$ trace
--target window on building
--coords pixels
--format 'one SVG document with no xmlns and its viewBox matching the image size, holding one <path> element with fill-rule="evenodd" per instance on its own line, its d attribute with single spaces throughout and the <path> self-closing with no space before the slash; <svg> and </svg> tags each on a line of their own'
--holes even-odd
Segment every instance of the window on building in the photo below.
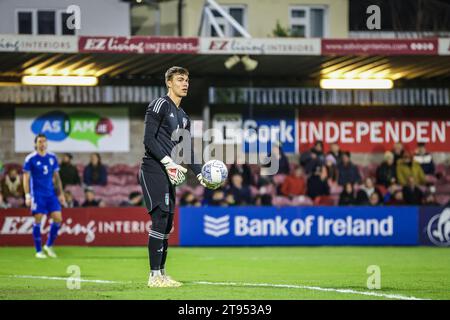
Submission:
<svg viewBox="0 0 450 320">
<path fill-rule="evenodd" d="M 246 5 L 222 5 L 222 8 L 231 16 L 242 26 L 247 29 L 246 14 Z M 215 10 L 211 10 L 216 22 L 226 37 L 240 37 L 242 36 L 219 12 Z M 211 21 L 208 18 L 205 23 L 206 27 L 204 30 L 205 36 L 217 37 L 218 35 Z"/>
<path fill-rule="evenodd" d="M 46 10 L 28 9 L 22 10 L 23 9 L 17 11 L 16 18 L 17 32 L 18 34 L 47 35 L 75 35 L 77 30 L 68 28 L 67 21 L 70 18 L 72 14 L 66 13 L 63 9 L 55 10 Z"/>
<path fill-rule="evenodd" d="M 37 12 L 38 30 L 37 34 L 48 35 L 52 35 L 56 34 L 56 18 L 55 11 L 41 11 L 41 10 Z"/>
<path fill-rule="evenodd" d="M 17 26 L 18 34 L 33 34 L 33 22 L 32 18 L 33 16 L 31 11 L 20 11 L 18 12 L 17 13 Z"/>
<path fill-rule="evenodd" d="M 244 7 L 229 7 L 228 13 L 241 25 L 245 27 L 244 12 Z M 234 28 L 230 25 L 229 26 L 231 30 L 228 32 L 230 32 L 232 37 L 238 37 L 242 35 Z"/>
<path fill-rule="evenodd" d="M 293 6 L 289 8 L 290 28 L 291 35 L 295 37 L 326 37 L 327 10 L 325 6 Z"/>
<path fill-rule="evenodd" d="M 70 14 L 65 12 L 61 12 L 61 34 L 64 35 L 75 35 L 75 28 L 70 29 L 69 27 L 68 29 L 67 23 L 68 19 L 74 14 Z"/>
</svg>

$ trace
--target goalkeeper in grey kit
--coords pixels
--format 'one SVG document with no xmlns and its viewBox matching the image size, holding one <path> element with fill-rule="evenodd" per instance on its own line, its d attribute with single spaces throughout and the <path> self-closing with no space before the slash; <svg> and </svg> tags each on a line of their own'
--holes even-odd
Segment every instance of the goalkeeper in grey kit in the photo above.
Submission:
<svg viewBox="0 0 450 320">
<path fill-rule="evenodd" d="M 165 74 L 165 81 L 168 91 L 167 95 L 153 100 L 146 109 L 144 138 L 145 152 L 139 174 L 139 178 L 148 212 L 152 219 L 152 225 L 149 234 L 148 248 L 150 265 L 149 287 L 179 287 L 181 283 L 170 278 L 166 273 L 165 265 L 168 247 L 168 239 L 172 229 L 175 204 L 175 187 L 183 183 L 185 179 L 186 168 L 174 162 L 170 155 L 173 149 L 183 141 L 180 137 L 178 141 L 172 140 L 172 134 L 182 129 L 190 133 L 190 119 L 180 106 L 181 100 L 188 94 L 189 80 L 189 73 L 187 69 L 175 66 L 168 69 Z M 201 165 L 194 162 L 194 151 L 191 147 L 190 167 L 197 177 L 201 185 L 214 190 L 219 186 L 209 184 L 203 178 L 201 172 Z"/>
</svg>

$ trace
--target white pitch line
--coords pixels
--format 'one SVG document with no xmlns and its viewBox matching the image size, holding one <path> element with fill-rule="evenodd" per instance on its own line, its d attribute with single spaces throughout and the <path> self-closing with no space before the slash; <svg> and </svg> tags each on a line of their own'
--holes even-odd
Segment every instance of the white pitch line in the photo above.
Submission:
<svg viewBox="0 0 450 320">
<path fill-rule="evenodd" d="M 255 287 L 281 288 L 305 289 L 310 290 L 330 292 L 334 292 L 350 294 L 355 294 L 362 295 L 379 297 L 392 299 L 407 300 L 427 300 L 429 299 L 416 298 L 416 297 L 399 295 L 395 294 L 386 294 L 374 292 L 363 291 L 359 291 L 348 289 L 325 288 L 321 287 L 311 286 L 280 284 L 254 283 L 246 283 L 224 282 L 215 282 L 197 281 L 191 283 L 206 285 L 215 285 L 232 286 Z"/>
<path fill-rule="evenodd" d="M 348 289 L 324 288 L 323 287 L 298 285 L 280 284 L 256 283 L 247 283 L 225 282 L 194 281 L 189 283 L 207 285 L 233 286 L 252 287 L 284 288 L 301 289 L 330 292 L 335 292 L 347 294 L 354 294 L 386 298 L 390 299 L 407 300 L 430 300 L 428 299 L 418 298 L 411 296 L 406 296 L 394 294 L 387 294 L 365 291 L 359 291 Z M 22 275 L 11 275 L 8 277 L 15 278 L 42 279 L 45 280 L 57 280 L 61 281 L 74 280 L 68 277 L 54 277 L 44 276 Z M 114 284 L 118 284 L 133 283 L 131 282 L 126 282 L 106 280 L 86 279 L 79 279 L 80 282 Z"/>
<path fill-rule="evenodd" d="M 100 280 L 78 279 L 67 277 L 55 277 L 43 276 L 23 275 L 11 275 L 8 277 L 15 278 L 38 279 L 49 280 L 62 280 L 60 281 L 74 280 L 82 282 L 93 283 L 104 283 L 108 284 L 121 283 L 127 283 L 125 282 L 116 281 L 104 280 Z"/>
</svg>

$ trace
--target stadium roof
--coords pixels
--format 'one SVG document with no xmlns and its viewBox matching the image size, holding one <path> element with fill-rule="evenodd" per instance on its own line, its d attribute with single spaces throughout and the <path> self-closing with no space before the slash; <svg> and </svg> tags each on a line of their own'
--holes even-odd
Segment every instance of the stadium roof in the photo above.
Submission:
<svg viewBox="0 0 450 320">
<path fill-rule="evenodd" d="M 160 78 L 167 68 L 173 65 L 180 65 L 188 68 L 191 72 L 193 77 L 231 77 L 244 76 L 249 73 L 239 64 L 229 70 L 225 68 L 224 63 L 231 55 L 149 54 L 143 55 L 137 54 L 86 53 L 15 53 L 0 53 L 0 80 L 5 81 L 20 80 L 21 76 L 30 74 L 51 75 L 62 71 L 77 74 L 98 76 L 104 83 L 109 83 L 113 80 L 136 80 L 154 78 Z M 450 59 L 445 56 L 340 56 L 333 57 L 327 56 L 269 56 L 265 55 L 251 57 L 258 61 L 258 66 L 252 73 L 253 77 L 278 77 L 311 80 L 319 79 L 323 75 L 327 75 L 335 73 L 360 73 L 368 71 L 386 75 L 395 80 L 401 79 L 410 80 L 450 80 Z"/>
<path fill-rule="evenodd" d="M 289 38 L 216 38 L 136 36 L 132 37 L 44 36 L 0 35 L 0 81 L 19 81 L 23 75 L 82 75 L 99 77 L 101 84 L 142 84 L 154 80 L 160 81 L 165 70 L 170 66 L 179 65 L 187 67 L 191 72 L 193 78 L 200 78 L 231 81 L 235 84 L 242 80 L 247 82 L 250 75 L 257 83 L 267 79 L 271 81 L 268 85 L 288 84 L 289 81 L 302 82 L 314 82 L 323 77 L 330 78 L 389 78 L 395 80 L 419 82 L 423 86 L 431 80 L 447 84 L 450 77 L 450 39 L 443 38 L 435 39 L 311 39 Z M 257 68 L 250 72 L 245 70 L 242 58 L 225 67 L 224 62 L 235 55 L 242 57 L 247 55 L 258 62 Z M 275 78 L 280 79 L 275 83 Z"/>
</svg>

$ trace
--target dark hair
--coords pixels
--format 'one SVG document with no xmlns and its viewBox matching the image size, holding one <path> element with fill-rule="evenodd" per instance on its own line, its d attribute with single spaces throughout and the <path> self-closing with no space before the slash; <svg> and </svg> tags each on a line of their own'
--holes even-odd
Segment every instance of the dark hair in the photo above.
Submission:
<svg viewBox="0 0 450 320">
<path fill-rule="evenodd" d="M 64 153 L 65 156 L 69 157 L 70 161 L 71 160 L 73 159 L 73 155 L 70 153 Z"/>
<path fill-rule="evenodd" d="M 100 166 L 102 164 L 101 157 L 99 153 L 96 152 L 91 154 L 92 156 L 92 154 L 97 156 L 98 160 L 98 165 Z"/>
<path fill-rule="evenodd" d="M 136 197 L 139 196 L 141 196 L 141 193 L 136 191 L 130 193 L 128 198 L 130 199 L 128 200 L 131 200 Z"/>
<path fill-rule="evenodd" d="M 46 135 L 42 133 L 40 133 L 37 135 L 36 136 L 34 140 L 35 145 L 36 144 L 38 139 L 40 138 L 44 138 L 47 139 Z"/>
<path fill-rule="evenodd" d="M 189 76 L 189 71 L 185 68 L 177 66 L 171 66 L 165 73 L 165 80 L 166 82 L 172 79 L 173 76 L 177 74 L 185 75 Z"/>
<path fill-rule="evenodd" d="M 90 186 L 87 186 L 84 190 L 85 194 L 86 192 L 90 192 L 95 193 L 94 189 Z"/>
</svg>

